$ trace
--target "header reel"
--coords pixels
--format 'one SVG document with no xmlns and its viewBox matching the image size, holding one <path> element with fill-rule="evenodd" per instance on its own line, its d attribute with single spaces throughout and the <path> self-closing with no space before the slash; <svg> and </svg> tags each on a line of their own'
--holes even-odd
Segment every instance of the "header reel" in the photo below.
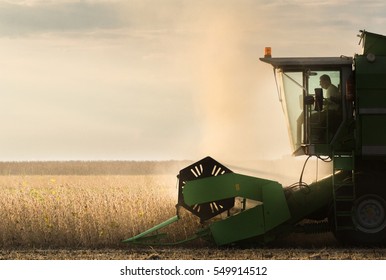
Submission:
<svg viewBox="0 0 386 280">
<path fill-rule="evenodd" d="M 179 181 L 178 184 L 178 202 L 176 207 L 182 207 L 186 209 L 192 213 L 200 218 L 200 223 L 213 217 L 230 209 L 234 206 L 235 198 L 230 198 L 198 204 L 191 206 L 187 205 L 184 200 L 184 195 L 183 193 L 185 185 L 188 181 L 192 181 L 209 177 L 214 177 L 222 175 L 233 172 L 229 169 L 210 157 L 205 157 L 205 158 L 181 170 L 180 171 L 177 177 Z"/>
</svg>

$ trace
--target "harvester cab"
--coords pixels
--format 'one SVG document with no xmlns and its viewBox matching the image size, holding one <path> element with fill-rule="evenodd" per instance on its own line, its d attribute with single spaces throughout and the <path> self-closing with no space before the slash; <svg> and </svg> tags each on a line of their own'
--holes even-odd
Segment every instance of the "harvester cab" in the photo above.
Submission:
<svg viewBox="0 0 386 280">
<path fill-rule="evenodd" d="M 352 119 L 352 114 L 353 110 L 352 103 L 346 97 L 350 94 L 350 86 L 352 82 L 352 70 L 353 58 L 344 56 L 338 57 L 276 58 L 265 56 L 261 61 L 271 64 L 274 68 L 279 96 L 286 118 L 290 141 L 294 155 L 331 155 L 332 152 L 331 147 L 342 136 L 344 124 Z"/>
<path fill-rule="evenodd" d="M 300 175 L 299 182 L 285 188 L 279 182 L 235 173 L 212 158 L 207 157 L 181 170 L 178 176 L 178 199 L 176 216 L 146 231 L 123 241 L 132 244 L 166 244 L 159 241 L 165 235 L 158 232 L 163 228 L 179 220 L 182 207 L 197 216 L 203 225 L 193 236 L 169 244 L 182 243 L 197 238 L 207 237 L 218 245 L 230 244 L 243 242 L 265 244 L 289 233 L 298 232 L 314 233 L 332 232 L 341 242 L 359 244 L 372 244 L 385 243 L 386 239 L 386 43 L 386 37 L 365 31 L 361 31 L 360 38 L 363 45 L 363 53 L 350 57 L 343 56 L 333 57 L 278 58 L 272 57 L 271 49 L 267 48 L 266 55 L 260 60 L 273 66 L 280 100 L 286 117 L 289 136 L 294 155 L 304 155 L 313 156 L 332 163 L 331 175 L 310 184 L 303 183 Z M 242 207 L 236 210 L 236 200 L 241 202 Z"/>
</svg>

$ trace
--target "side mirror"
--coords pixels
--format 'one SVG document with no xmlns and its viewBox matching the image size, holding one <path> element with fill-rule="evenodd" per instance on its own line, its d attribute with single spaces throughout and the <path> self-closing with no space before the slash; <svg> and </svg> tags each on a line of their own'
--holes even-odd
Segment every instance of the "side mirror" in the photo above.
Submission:
<svg viewBox="0 0 386 280">
<path fill-rule="evenodd" d="M 317 111 L 322 111 L 323 109 L 323 92 L 322 88 L 316 88 L 314 89 L 315 93 L 315 105 L 314 110 Z"/>
</svg>

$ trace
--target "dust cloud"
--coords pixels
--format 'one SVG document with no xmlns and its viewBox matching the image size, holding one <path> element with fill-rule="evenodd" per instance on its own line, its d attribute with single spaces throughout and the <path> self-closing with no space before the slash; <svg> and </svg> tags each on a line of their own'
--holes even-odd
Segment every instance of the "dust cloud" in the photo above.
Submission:
<svg viewBox="0 0 386 280">
<path fill-rule="evenodd" d="M 201 28 L 192 47 L 192 55 L 195 59 L 193 73 L 194 87 L 197 95 L 196 108 L 201 124 L 201 133 L 196 139 L 199 151 L 203 156 L 210 155 L 221 162 L 234 168 L 237 172 L 279 181 L 285 184 L 296 182 L 299 178 L 305 158 L 295 158 L 290 156 L 289 140 L 281 106 L 278 100 L 271 66 L 263 63 L 258 60 L 262 53 L 265 38 L 259 38 L 259 33 L 252 39 L 249 30 L 251 24 L 256 24 L 256 20 L 253 14 L 245 10 L 236 10 L 232 7 L 226 5 L 221 8 L 207 9 L 197 16 L 197 23 Z M 320 168 L 324 164 L 314 162 L 304 177 L 312 182 L 322 176 L 326 167 Z"/>
<path fill-rule="evenodd" d="M 258 50 L 250 50 L 254 45 L 255 39 L 249 37 L 246 31 L 250 23 L 247 14 L 238 14 L 223 7 L 220 11 L 206 11 L 207 15 L 201 15 L 201 23 L 205 28 L 197 37 L 197 42 L 194 46 L 195 67 L 194 72 L 194 85 L 198 97 L 197 107 L 202 129 L 199 143 L 202 153 L 208 152 L 227 159 L 247 159 L 259 157 L 259 140 L 264 140 L 264 134 L 268 133 L 267 126 L 259 127 L 262 118 L 267 121 L 267 116 L 262 116 L 259 104 L 267 102 L 267 98 L 263 97 L 263 92 L 266 88 L 264 80 L 259 77 L 258 68 Z M 268 119 L 275 117 L 271 114 Z"/>
</svg>

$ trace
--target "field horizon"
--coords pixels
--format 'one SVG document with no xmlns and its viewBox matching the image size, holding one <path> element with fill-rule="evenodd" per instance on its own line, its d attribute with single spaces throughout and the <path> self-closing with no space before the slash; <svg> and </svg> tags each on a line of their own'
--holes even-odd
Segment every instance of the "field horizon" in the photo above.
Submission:
<svg viewBox="0 0 386 280">
<path fill-rule="evenodd" d="M 134 175 L 157 174 L 177 174 L 180 169 L 192 163 L 194 161 L 186 160 L 145 160 L 141 161 L 133 160 L 68 160 L 64 161 L 60 160 L 49 160 L 47 161 L 0 161 L 0 176 L 3 175 Z"/>
</svg>

